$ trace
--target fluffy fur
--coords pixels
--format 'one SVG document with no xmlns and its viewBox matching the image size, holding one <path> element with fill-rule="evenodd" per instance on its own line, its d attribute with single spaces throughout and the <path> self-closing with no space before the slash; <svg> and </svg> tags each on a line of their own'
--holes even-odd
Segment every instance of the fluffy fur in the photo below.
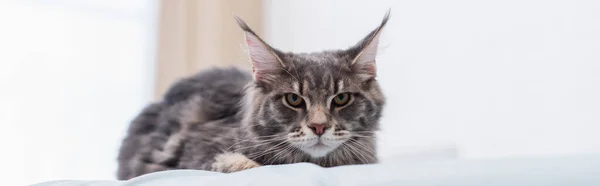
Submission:
<svg viewBox="0 0 600 186">
<path fill-rule="evenodd" d="M 245 33 L 250 59 L 253 66 L 252 73 L 246 73 L 237 69 L 212 69 L 182 80 L 173 85 L 161 101 L 148 106 L 133 120 L 121 147 L 118 159 L 119 164 L 118 179 L 127 179 L 151 172 L 175 169 L 195 169 L 228 172 L 239 171 L 263 165 L 285 164 L 301 162 L 309 162 L 325 167 L 344 165 L 377 163 L 375 133 L 378 129 L 380 117 L 385 101 L 376 79 L 375 59 L 379 36 L 388 18 L 387 14 L 380 26 L 370 33 L 356 45 L 344 50 L 309 53 L 286 53 L 271 47 L 252 31 L 241 19 L 236 19 Z M 293 105 L 285 99 L 290 95 L 294 95 L 303 100 L 301 104 Z M 341 95 L 350 96 L 343 106 L 332 100 Z M 321 127 L 318 131 L 315 126 Z"/>
</svg>

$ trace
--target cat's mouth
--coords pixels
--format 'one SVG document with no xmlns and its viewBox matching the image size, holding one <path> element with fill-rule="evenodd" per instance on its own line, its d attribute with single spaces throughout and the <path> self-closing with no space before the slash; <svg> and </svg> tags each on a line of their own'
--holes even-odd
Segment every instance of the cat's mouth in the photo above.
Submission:
<svg viewBox="0 0 600 186">
<path fill-rule="evenodd" d="M 347 140 L 346 135 L 336 133 L 332 130 L 326 130 L 323 135 L 313 135 L 308 131 L 304 133 L 292 133 L 288 136 L 292 144 L 298 148 L 312 157 L 316 158 L 323 157 L 333 151 L 337 148 L 343 143 Z"/>
<path fill-rule="evenodd" d="M 315 144 L 311 147 L 316 148 L 329 148 L 329 146 L 325 144 L 324 144 L 322 139 L 319 139 L 316 144 Z"/>
<path fill-rule="evenodd" d="M 321 142 L 318 143 L 308 147 L 302 148 L 302 150 L 311 156 L 316 158 L 319 157 L 323 157 L 327 155 L 333 148 L 324 144 Z"/>
<path fill-rule="evenodd" d="M 332 145 L 330 144 L 328 145 L 326 141 L 323 137 L 318 137 L 314 140 L 315 142 L 311 145 L 308 146 L 310 147 L 319 149 L 317 148 L 332 148 Z"/>
<path fill-rule="evenodd" d="M 327 144 L 323 138 L 318 138 L 311 144 L 306 144 L 306 146 L 300 148 L 302 149 L 302 150 L 311 156 L 317 158 L 326 156 L 329 152 L 333 151 L 336 147 L 331 145 L 332 144 Z"/>
</svg>

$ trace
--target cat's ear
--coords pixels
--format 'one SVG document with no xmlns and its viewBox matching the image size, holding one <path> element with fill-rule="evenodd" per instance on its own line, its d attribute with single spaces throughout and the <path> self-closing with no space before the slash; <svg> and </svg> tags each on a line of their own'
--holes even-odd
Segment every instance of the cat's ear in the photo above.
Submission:
<svg viewBox="0 0 600 186">
<path fill-rule="evenodd" d="M 274 48 L 273 48 L 266 43 L 253 31 L 250 28 L 243 20 L 236 16 L 235 17 L 238 24 L 243 30 L 245 33 L 245 40 L 247 45 L 248 53 L 252 66 L 252 70 L 255 80 L 260 81 L 270 81 L 277 77 L 274 76 L 275 73 L 285 67 L 284 63 L 278 55 Z"/>
<path fill-rule="evenodd" d="M 379 39 L 382 31 L 388 20 L 390 15 L 390 11 L 388 10 L 380 25 L 357 44 L 350 49 L 355 51 L 355 55 L 353 59 L 350 64 L 354 72 L 358 74 L 361 78 L 366 79 L 373 79 L 376 75 L 376 59 L 378 47 Z"/>
</svg>

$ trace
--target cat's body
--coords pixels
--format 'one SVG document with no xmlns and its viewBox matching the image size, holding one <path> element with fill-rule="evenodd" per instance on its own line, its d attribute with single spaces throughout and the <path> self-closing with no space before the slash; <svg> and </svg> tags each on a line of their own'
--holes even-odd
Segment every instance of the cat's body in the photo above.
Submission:
<svg viewBox="0 0 600 186">
<path fill-rule="evenodd" d="M 252 75 L 236 69 L 212 69 L 182 80 L 172 86 L 161 102 L 149 105 L 131 124 L 120 151 L 118 179 L 127 179 L 151 172 L 175 169 L 193 169 L 229 172 L 242 170 L 264 165 L 285 164 L 301 162 L 310 162 L 325 167 L 354 164 L 376 163 L 375 133 L 385 100 L 375 79 L 375 53 L 379 34 L 387 19 L 387 15 L 381 25 L 355 46 L 345 50 L 298 54 L 281 52 L 267 45 L 242 22 L 238 20 L 244 30 L 253 66 Z"/>
</svg>

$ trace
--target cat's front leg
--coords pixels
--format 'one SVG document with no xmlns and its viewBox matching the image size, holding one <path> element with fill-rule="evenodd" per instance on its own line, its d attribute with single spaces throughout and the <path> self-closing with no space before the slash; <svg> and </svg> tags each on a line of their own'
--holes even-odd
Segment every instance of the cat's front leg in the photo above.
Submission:
<svg viewBox="0 0 600 186">
<path fill-rule="evenodd" d="M 227 173 L 235 172 L 249 169 L 261 166 L 256 162 L 239 153 L 222 153 L 224 154 L 220 154 L 215 157 L 215 161 L 212 165 L 212 171 L 222 172 Z"/>
</svg>

